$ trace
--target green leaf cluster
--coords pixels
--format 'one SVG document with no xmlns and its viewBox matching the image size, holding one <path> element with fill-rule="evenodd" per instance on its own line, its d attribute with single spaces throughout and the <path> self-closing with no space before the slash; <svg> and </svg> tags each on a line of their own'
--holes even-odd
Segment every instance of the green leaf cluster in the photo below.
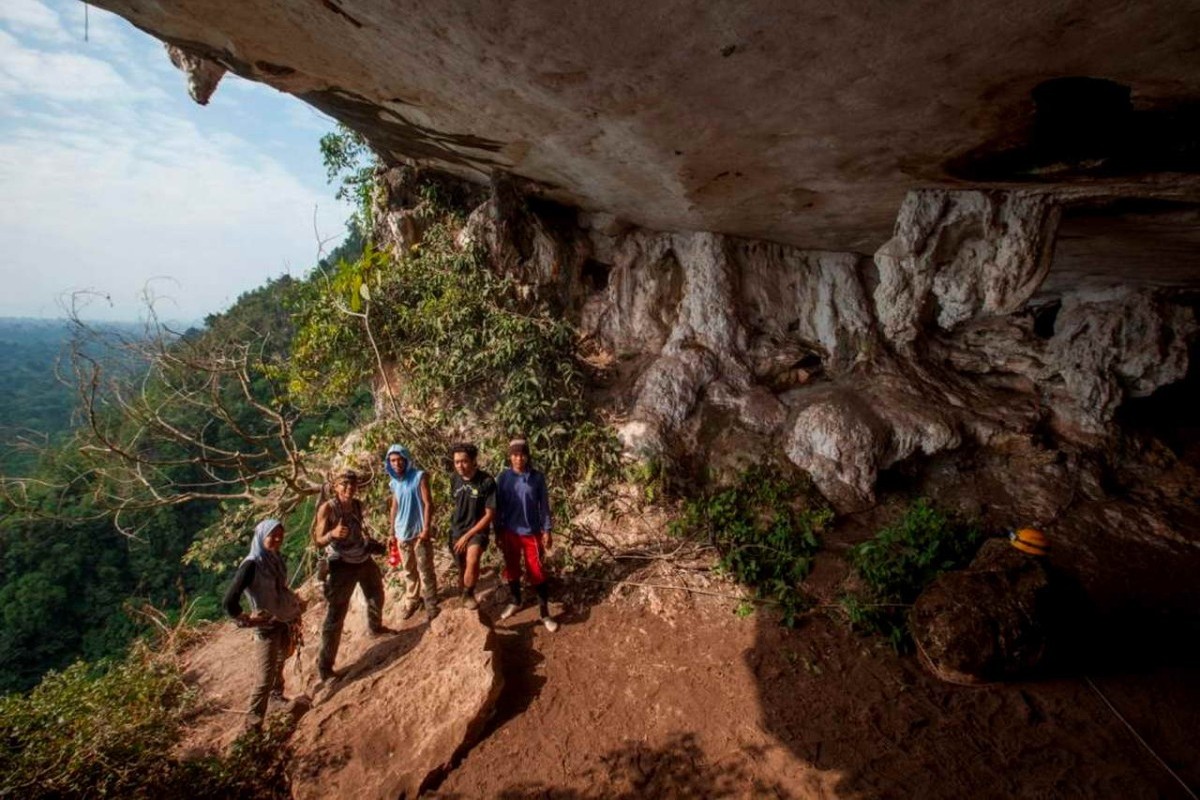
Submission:
<svg viewBox="0 0 1200 800">
<path fill-rule="evenodd" d="M 337 130 L 321 136 L 319 145 L 328 181 L 337 185 L 336 198 L 340 200 L 348 200 L 353 203 L 354 211 L 349 222 L 351 229 L 365 240 L 373 227 L 376 186 L 375 173 L 381 162 L 361 134 L 339 123 Z"/>
<path fill-rule="evenodd" d="M 123 660 L 90 664 L 77 662 L 61 672 L 51 672 L 29 694 L 0 696 L 0 796 L 28 798 L 93 797 L 155 798 L 173 796 L 186 786 L 189 798 L 286 797 L 288 786 L 285 773 L 287 722 L 276 718 L 264 732 L 245 735 L 225 755 L 183 760 L 174 754 L 186 718 L 196 707 L 196 694 L 185 682 L 175 660 L 138 643 Z"/>
<path fill-rule="evenodd" d="M 820 548 L 820 535 L 833 521 L 833 512 L 814 490 L 807 478 L 791 469 L 761 463 L 745 471 L 728 487 L 714 489 L 686 502 L 680 515 L 670 525 L 674 535 L 706 538 L 721 553 L 717 568 L 754 589 L 756 599 L 778 605 L 783 625 L 794 626 L 809 604 L 801 585 L 811 570 L 813 557 Z"/>
<path fill-rule="evenodd" d="M 356 261 L 342 260 L 322 276 L 315 276 L 299 308 L 288 383 L 291 398 L 300 406 L 343 403 L 373 379 L 380 388 L 382 371 L 393 377 L 377 392 L 395 395 L 388 424 L 391 435 L 402 435 L 419 463 L 428 467 L 442 463 L 451 432 L 475 432 L 485 465 L 501 466 L 507 438 L 520 432 L 528 437 L 537 467 L 548 473 L 558 521 L 565 522 L 572 506 L 585 498 L 597 496 L 619 472 L 619 449 L 613 436 L 595 420 L 586 398 L 588 384 L 574 328 L 548 304 L 529 297 L 514 280 L 489 269 L 482 252 L 457 240 L 463 219 L 451 211 L 438 210 L 419 244 L 396 257 L 368 246 Z"/>
<path fill-rule="evenodd" d="M 933 579 L 944 572 L 962 567 L 972 559 L 984 536 L 976 524 L 953 517 L 936 508 L 927 499 L 919 498 L 911 504 L 896 522 L 880 530 L 875 536 L 851 549 L 849 555 L 850 562 L 866 588 L 865 592 L 844 596 L 841 601 L 842 607 L 853 625 L 862 630 L 881 634 L 899 651 L 908 647 L 907 608 Z"/>
</svg>

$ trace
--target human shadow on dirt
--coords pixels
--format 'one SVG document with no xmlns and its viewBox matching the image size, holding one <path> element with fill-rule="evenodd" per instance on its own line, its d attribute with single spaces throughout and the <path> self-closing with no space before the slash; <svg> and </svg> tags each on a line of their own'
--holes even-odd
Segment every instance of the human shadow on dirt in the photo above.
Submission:
<svg viewBox="0 0 1200 800">
<path fill-rule="evenodd" d="M 374 645 L 364 652 L 351 664 L 341 671 L 341 677 L 334 682 L 328 693 L 321 698 L 324 703 L 329 701 L 351 684 L 368 677 L 383 669 L 415 648 L 428 629 L 428 624 L 423 624 L 380 637 Z"/>
<path fill-rule="evenodd" d="M 585 791 L 557 787 L 540 781 L 518 782 L 504 788 L 494 796 L 500 800 L 518 800 L 534 797 L 550 800 L 627 800 L 663 797 L 681 798 L 732 797 L 748 796 L 786 800 L 792 797 L 783 787 L 758 781 L 742 765 L 749 754 L 736 761 L 715 764 L 708 761 L 694 734 L 680 732 L 672 735 L 663 746 L 656 748 L 634 741 L 598 756 L 595 765 L 583 777 L 592 787 Z M 438 794 L 442 800 L 466 800 L 462 794 Z"/>
</svg>

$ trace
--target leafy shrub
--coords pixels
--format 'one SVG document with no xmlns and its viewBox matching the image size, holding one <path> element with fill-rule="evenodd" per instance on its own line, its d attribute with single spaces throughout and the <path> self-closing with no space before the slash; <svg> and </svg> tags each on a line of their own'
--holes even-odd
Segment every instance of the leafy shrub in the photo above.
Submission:
<svg viewBox="0 0 1200 800">
<path fill-rule="evenodd" d="M 852 548 L 849 554 L 851 564 L 866 587 L 866 592 L 844 596 L 840 604 L 852 624 L 859 629 L 883 634 L 897 650 L 907 649 L 908 640 L 906 609 L 932 580 L 944 572 L 964 566 L 972 559 L 983 537 L 976 525 L 948 516 L 922 498 L 915 501 L 895 523 L 881 530 L 871 539 Z"/>
<path fill-rule="evenodd" d="M 43 798 L 106 796 L 128 798 L 154 798 L 177 795 L 186 785 L 188 797 L 281 797 L 287 795 L 287 781 L 282 769 L 288 755 L 284 742 L 291 729 L 288 720 L 273 718 L 264 732 L 244 735 L 225 755 L 182 761 L 171 752 L 179 740 L 185 718 L 195 708 L 195 693 L 184 681 L 173 656 L 155 653 L 143 642 L 136 642 L 124 660 L 90 665 L 80 661 L 61 672 L 50 672 L 30 693 L 0 696 L 0 797 Z"/>
<path fill-rule="evenodd" d="M 60 673 L 51 672 L 27 695 L 8 695 L 0 700 L 0 728 L 3 744 L 0 753 L 0 794 L 27 798 L 89 795 L 144 796 L 147 789 L 164 786 L 169 773 L 170 751 L 178 736 L 181 716 L 191 705 L 193 697 L 172 664 L 152 656 L 144 645 L 137 643 L 125 661 L 95 667 L 79 661 Z"/>
<path fill-rule="evenodd" d="M 527 434 L 536 465 L 548 475 L 557 518 L 566 523 L 571 505 L 598 495 L 620 471 L 619 449 L 613 435 L 593 417 L 587 401 L 588 385 L 575 329 L 548 304 L 530 298 L 514 280 L 487 268 L 479 251 L 456 240 L 462 217 L 452 211 L 428 212 L 435 217 L 420 242 L 398 258 L 368 247 L 360 260 L 340 263 L 324 278 L 314 278 L 300 304 L 300 317 L 289 368 L 290 396 L 303 407 L 335 404 L 373 377 L 390 376 L 383 389 L 385 402 L 393 399 L 384 432 L 407 443 L 419 465 L 436 472 L 454 432 L 487 430 L 480 439 L 481 460 L 487 465 L 490 453 L 502 457 L 511 434 Z"/>
<path fill-rule="evenodd" d="M 783 624 L 793 626 L 809 603 L 800 585 L 811 570 L 812 558 L 820 547 L 819 536 L 833 519 L 833 511 L 812 491 L 807 479 L 793 472 L 781 470 L 768 465 L 758 465 L 743 472 L 732 486 L 714 490 L 685 503 L 680 517 L 672 522 L 672 534 L 705 537 L 720 551 L 718 569 L 754 589 L 756 599 L 778 605 Z M 738 615 L 746 615 L 748 606 L 739 607 Z"/>
</svg>

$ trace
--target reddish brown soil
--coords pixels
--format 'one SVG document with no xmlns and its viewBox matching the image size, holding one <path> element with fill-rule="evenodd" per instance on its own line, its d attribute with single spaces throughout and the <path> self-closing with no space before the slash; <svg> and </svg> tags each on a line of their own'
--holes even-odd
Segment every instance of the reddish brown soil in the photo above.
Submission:
<svg viewBox="0 0 1200 800">
<path fill-rule="evenodd" d="M 766 613 L 743 619 L 732 614 L 733 603 L 711 597 L 690 602 L 681 592 L 654 608 L 641 595 L 568 611 L 557 635 L 542 630 L 529 610 L 497 628 L 506 686 L 490 730 L 437 789 L 442 798 L 511 797 L 584 798 L 633 797 L 958 798 L 1005 797 L 1182 798 L 1188 795 L 1136 740 L 1089 686 L 1079 677 L 965 689 L 939 682 L 922 672 L 916 661 L 861 638 L 827 618 L 815 617 L 799 630 L 782 629 Z M 1164 667 L 1092 679 L 1151 745 L 1191 786 L 1200 786 L 1200 670 L 1192 667 Z"/>
<path fill-rule="evenodd" d="M 798 630 L 783 629 L 764 611 L 743 619 L 734 614 L 735 600 L 669 590 L 589 585 L 580 581 L 555 588 L 563 627 L 554 635 L 541 628 L 531 607 L 496 627 L 496 644 L 505 683 L 494 717 L 480 740 L 433 789 L 441 798 L 676 798 L 699 797 L 860 798 L 1187 798 L 1187 794 L 1141 745 L 1081 676 L 1084 672 L 1184 781 L 1200 788 L 1200 666 L 1176 657 L 1169 667 L 1134 657 L 1119 669 L 1086 664 L 1059 677 L 1020 684 L 967 688 L 940 683 L 922 671 L 916 660 L 851 632 L 824 613 L 811 616 Z M 223 624 L 189 662 L 207 703 L 183 749 L 198 752 L 227 745 L 241 728 L 250 683 L 247 633 Z M 836 552 L 825 552 L 806 585 L 817 595 L 834 593 L 846 572 Z M 371 643 L 349 634 L 343 649 L 351 683 L 371 670 L 359 663 L 373 652 Z M 289 695 L 309 690 L 318 616 L 314 615 L 303 670 L 288 673 Z M 494 569 L 487 569 L 482 586 L 485 617 L 494 618 L 502 602 Z M 419 615 L 403 624 L 402 642 L 417 642 L 427 627 Z M 683 576 L 710 590 L 734 594 L 736 589 L 695 574 Z M 685 579 L 641 575 L 630 579 L 667 584 Z M 388 661 L 405 657 L 407 646 L 388 649 Z"/>
</svg>

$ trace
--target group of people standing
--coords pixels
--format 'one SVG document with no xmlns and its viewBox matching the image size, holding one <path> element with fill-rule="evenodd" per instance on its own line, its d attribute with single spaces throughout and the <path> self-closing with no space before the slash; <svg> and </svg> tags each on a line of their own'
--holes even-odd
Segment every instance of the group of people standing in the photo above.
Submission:
<svg viewBox="0 0 1200 800">
<path fill-rule="evenodd" d="M 448 546 L 458 568 L 459 591 L 464 608 L 478 609 L 475 593 L 482 557 L 494 528 L 504 560 L 502 575 L 510 595 L 498 618 L 506 620 L 522 608 L 522 567 L 538 599 L 541 623 L 552 633 L 559 627 L 550 612 L 543 556 L 552 545 L 552 523 L 545 475 L 533 467 L 527 440 L 519 437 L 508 444 L 508 465 L 496 479 L 477 465 L 478 447 L 465 441 L 450 448 L 453 467 Z M 365 530 L 363 504 L 357 499 L 358 475 L 352 469 L 337 473 L 332 482 L 333 496 L 319 506 L 312 528 L 312 542 L 323 551 L 322 575 L 327 608 L 316 667 L 322 682 L 338 677 L 334 667 L 349 603 L 356 585 L 362 588 L 367 605 L 368 629 L 373 637 L 395 633 L 382 623 L 384 591 L 382 574 L 373 557 L 388 551 Z M 226 594 L 223 606 L 239 625 L 254 627 L 259 677 L 250 704 L 251 725 L 260 725 L 272 694 L 282 696 L 284 662 L 295 649 L 304 604 L 288 586 L 285 565 L 279 552 L 284 533 L 282 522 L 270 518 L 257 525 L 249 554 L 240 566 Z M 400 614 L 406 620 L 424 606 L 430 622 L 439 612 L 437 578 L 433 562 L 433 499 L 427 474 L 416 466 L 409 450 L 397 443 L 384 454 L 384 469 L 389 478 L 388 517 L 406 584 Z M 250 600 L 251 613 L 242 611 L 240 600 L 243 591 Z"/>
</svg>

